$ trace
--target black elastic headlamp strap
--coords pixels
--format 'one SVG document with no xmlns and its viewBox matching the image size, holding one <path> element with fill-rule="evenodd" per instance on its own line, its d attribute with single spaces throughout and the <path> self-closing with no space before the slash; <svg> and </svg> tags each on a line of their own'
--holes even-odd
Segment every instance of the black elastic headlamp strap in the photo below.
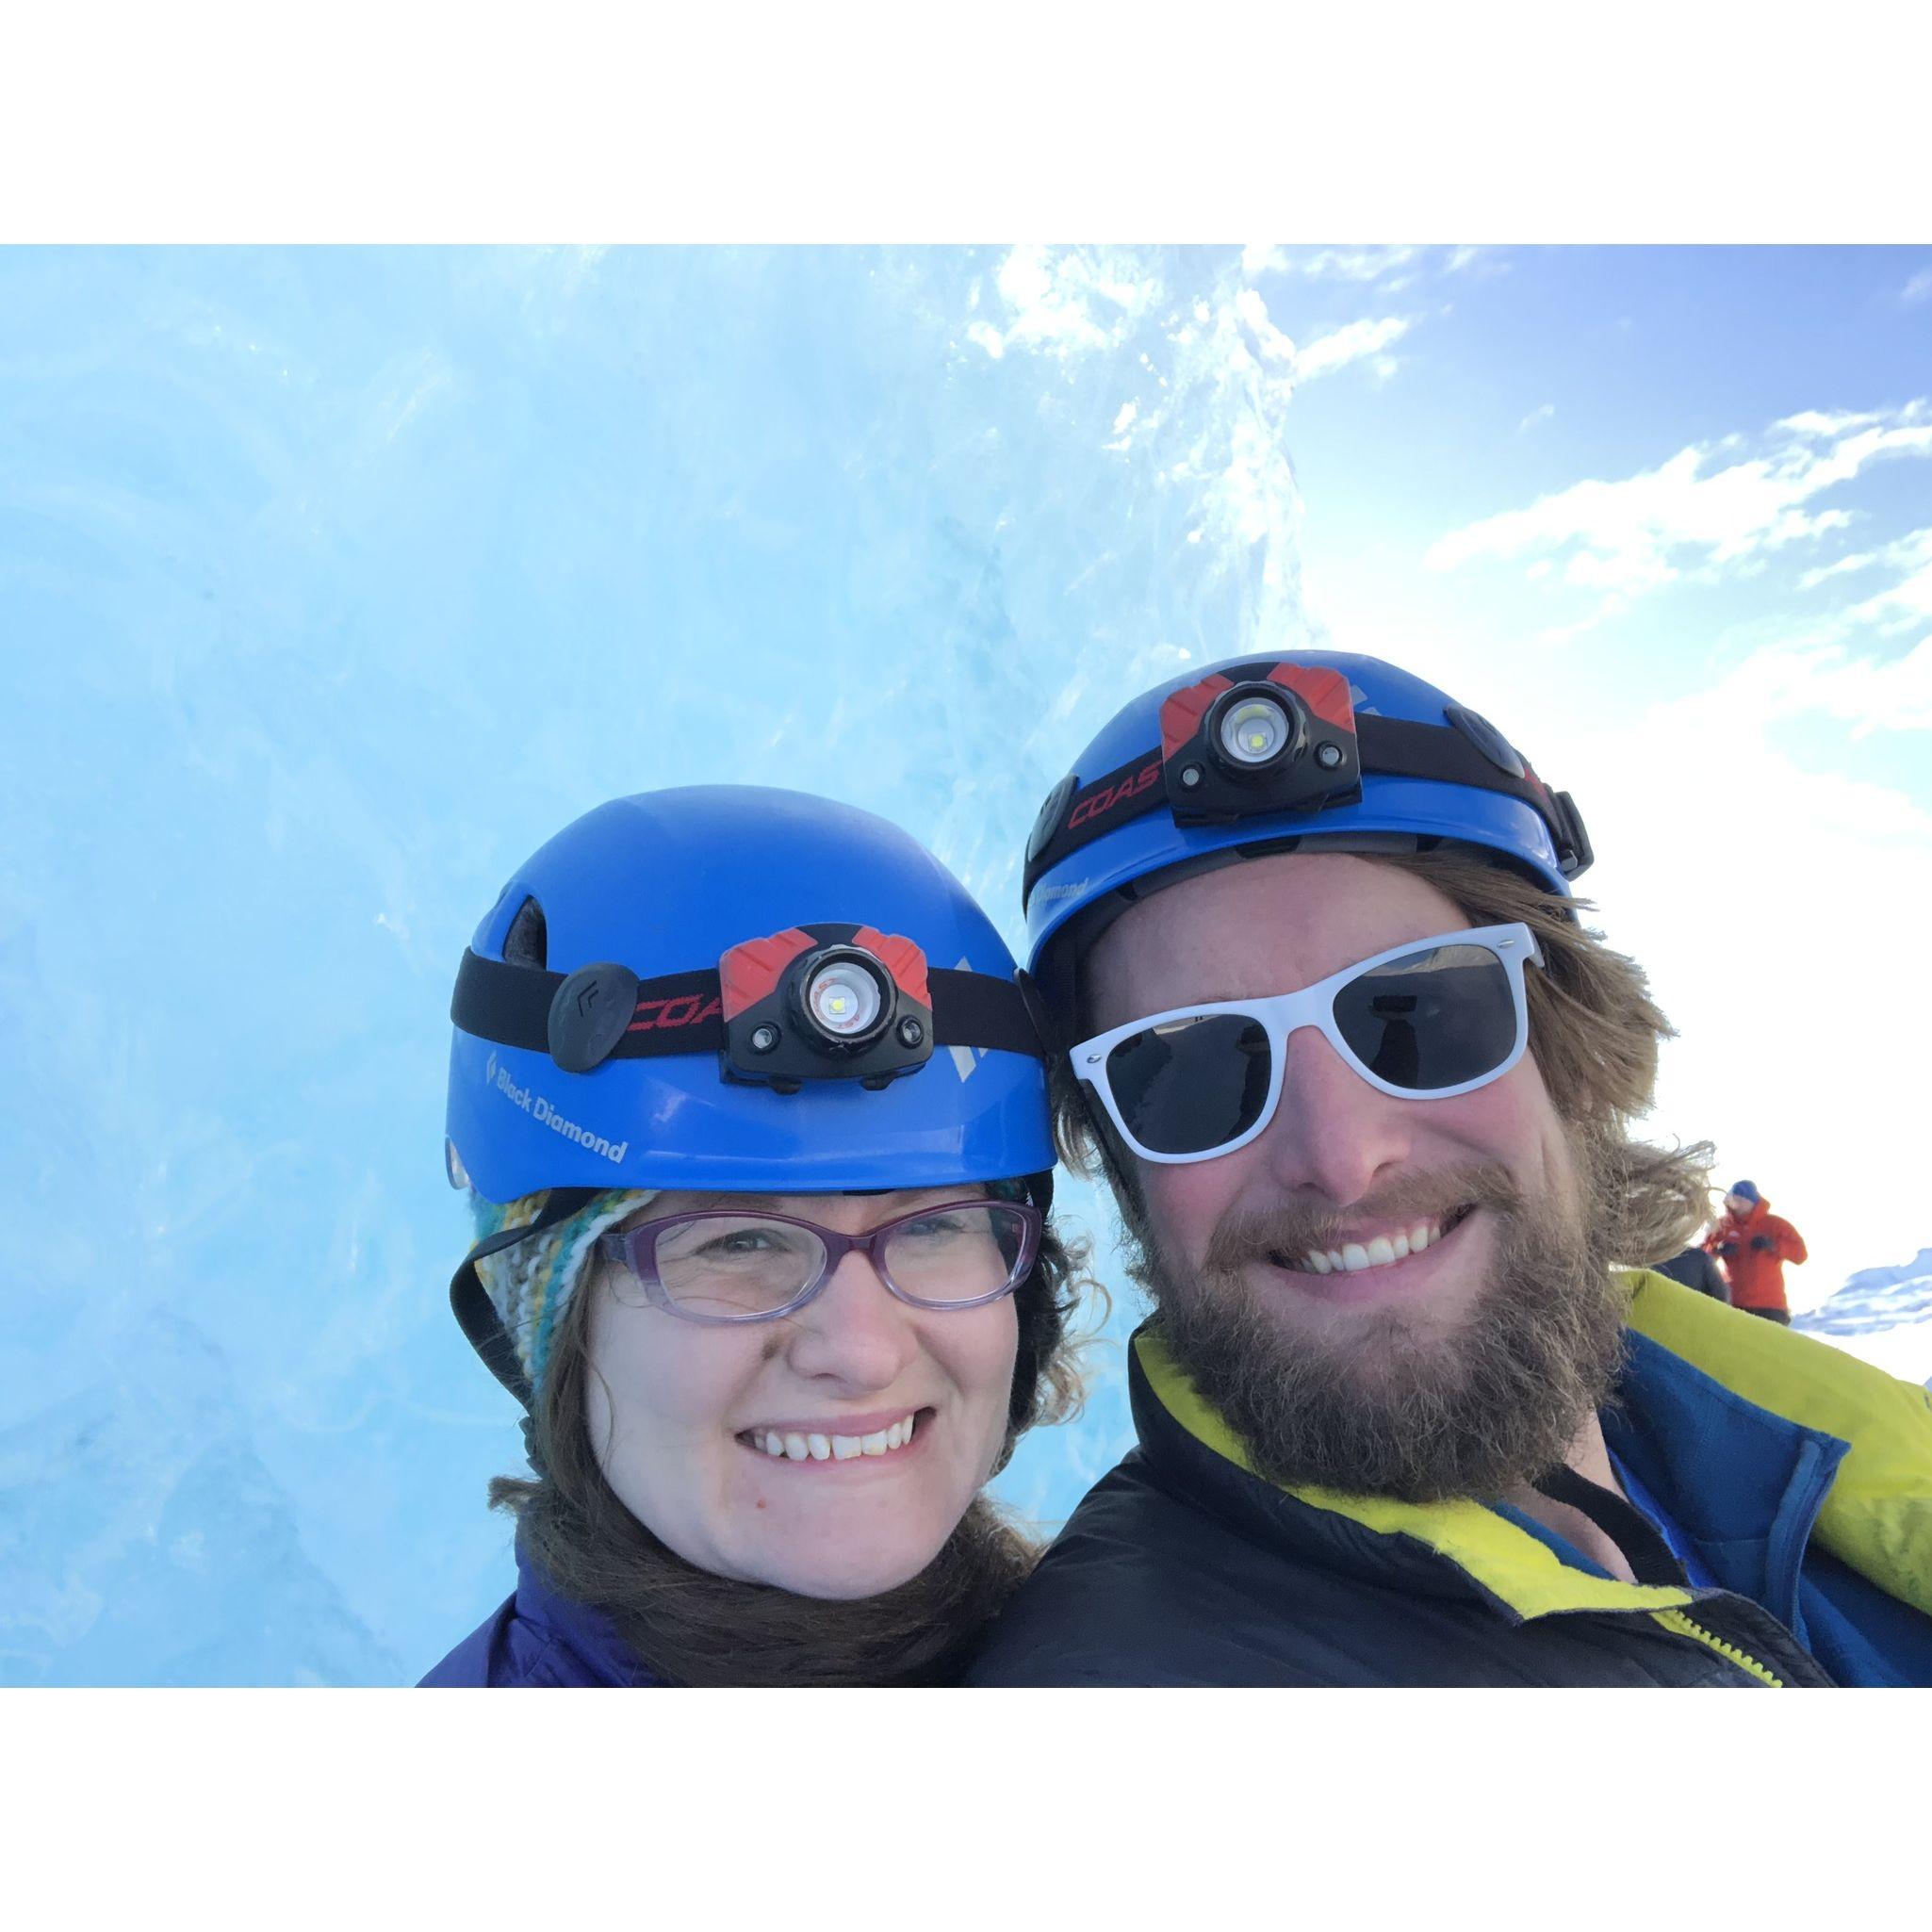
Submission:
<svg viewBox="0 0 1932 1932">
<path fill-rule="evenodd" d="M 1689 1587 L 1689 1577 L 1656 1528 L 1624 1498 L 1591 1482 L 1565 1465 L 1560 1465 L 1531 1484 L 1540 1493 L 1586 1515 L 1622 1552 L 1640 1584 Z"/>
<path fill-rule="evenodd" d="M 1552 794 L 1526 764 L 1520 776 L 1501 767 L 1459 729 L 1357 712 L 1355 727 L 1363 776 L 1424 778 L 1493 792 L 1514 799 L 1537 812 L 1545 822 L 1565 877 L 1574 877 L 1588 867 L 1594 859 L 1580 817 L 1567 794 Z M 1162 756 L 1157 747 L 1071 791 L 1061 801 L 1057 825 L 1038 843 L 1023 875 L 1023 902 L 1044 874 L 1089 843 L 1150 811 L 1167 808 L 1167 795 L 1161 784 Z M 1312 829 L 1320 812 L 1309 812 Z"/>
<path fill-rule="evenodd" d="M 542 1211 L 528 1224 L 504 1229 L 477 1242 L 459 1266 L 451 1281 L 450 1298 L 452 1311 L 465 1335 L 490 1371 L 528 1412 L 533 1407 L 534 1395 L 515 1346 L 475 1269 L 477 1260 L 535 1236 L 579 1213 L 599 1191 L 588 1188 L 560 1188 L 551 1190 Z"/>
<path fill-rule="evenodd" d="M 543 1053 L 550 1052 L 549 1010 L 565 975 L 535 968 L 511 965 L 467 950 L 459 970 L 450 1015 L 459 1030 L 499 1044 Z M 726 1045 L 718 971 L 714 967 L 637 983 L 633 1019 L 608 1056 L 617 1059 L 717 1053 Z M 1008 1051 L 1044 1059 L 1046 1052 L 1018 988 L 1010 981 L 969 971 L 932 967 L 927 974 L 936 1046 Z"/>
</svg>

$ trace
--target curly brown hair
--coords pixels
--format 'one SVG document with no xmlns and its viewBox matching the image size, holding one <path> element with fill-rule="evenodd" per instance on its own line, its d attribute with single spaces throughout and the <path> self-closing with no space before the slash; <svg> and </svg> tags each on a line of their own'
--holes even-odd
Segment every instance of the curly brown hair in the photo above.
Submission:
<svg viewBox="0 0 1932 1932">
<path fill-rule="evenodd" d="M 1594 903 L 1558 897 L 1516 872 L 1466 848 L 1444 846 L 1417 853 L 1377 853 L 1372 862 L 1397 867 L 1424 880 L 1451 900 L 1474 926 L 1520 922 L 1530 927 L 1543 955 L 1543 968 L 1527 974 L 1531 1051 L 1556 1109 L 1569 1130 L 1596 1212 L 1606 1218 L 1607 1250 L 1625 1265 L 1645 1267 L 1679 1252 L 1708 1217 L 1714 1150 L 1707 1141 L 1663 1148 L 1634 1138 L 1631 1125 L 1653 1105 L 1660 1045 L 1675 1032 L 1652 998 L 1644 970 L 1580 920 Z M 1055 1138 L 1064 1162 L 1077 1172 L 1091 1174 L 1097 1162 L 1120 1200 L 1130 1233 L 1138 1233 L 1144 1218 L 1130 1162 L 1123 1162 L 1089 1114 L 1084 1089 L 1057 1054 L 1052 1063 Z M 1072 990 L 1068 1039 L 1091 1030 L 1078 959 L 1060 982 Z"/>
<path fill-rule="evenodd" d="M 499 1476 L 490 1482 L 489 1503 L 516 1515 L 521 1550 L 564 1596 L 601 1611 L 654 1677 L 674 1684 L 756 1686 L 933 1683 L 955 1679 L 976 1640 L 1036 1563 L 1040 1551 L 988 1497 L 979 1496 L 930 1565 L 908 1582 L 876 1596 L 851 1601 L 807 1598 L 772 1586 L 723 1579 L 679 1557 L 630 1513 L 610 1487 L 590 1434 L 585 1390 L 595 1368 L 588 1347 L 591 1282 L 571 1299 L 549 1356 L 528 1433 L 534 1480 Z M 1023 1432 L 1076 1416 L 1085 1392 L 1078 1359 L 1087 1337 L 1073 1334 L 1087 1255 L 1047 1224 L 1033 1270 L 1015 1292 L 1019 1339 L 1006 1439 L 994 1469 L 1004 1468 Z"/>
</svg>

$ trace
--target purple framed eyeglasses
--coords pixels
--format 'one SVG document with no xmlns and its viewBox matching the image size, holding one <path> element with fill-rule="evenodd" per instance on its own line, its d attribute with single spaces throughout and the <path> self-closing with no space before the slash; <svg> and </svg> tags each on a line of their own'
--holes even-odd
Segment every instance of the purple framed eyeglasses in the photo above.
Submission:
<svg viewBox="0 0 1932 1932">
<path fill-rule="evenodd" d="M 706 1210 L 653 1220 L 599 1238 L 597 1250 L 624 1269 L 619 1284 L 634 1283 L 647 1302 L 682 1318 L 716 1326 L 765 1321 L 795 1314 L 818 1295 L 849 1252 L 864 1253 L 886 1289 L 903 1302 L 923 1309 L 947 1310 L 977 1307 L 1009 1294 L 1026 1278 L 1038 1253 L 1043 1217 L 1028 1203 L 981 1198 L 938 1203 L 853 1236 L 794 1217 L 738 1210 Z"/>
</svg>

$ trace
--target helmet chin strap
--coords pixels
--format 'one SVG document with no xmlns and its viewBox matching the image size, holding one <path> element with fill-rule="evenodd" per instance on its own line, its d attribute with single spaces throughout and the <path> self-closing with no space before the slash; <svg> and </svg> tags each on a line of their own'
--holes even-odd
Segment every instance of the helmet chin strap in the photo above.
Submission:
<svg viewBox="0 0 1932 1932">
<path fill-rule="evenodd" d="M 450 1280 L 450 1306 L 464 1334 L 490 1371 L 525 1409 L 524 1436 L 529 1447 L 534 1392 L 524 1371 L 516 1348 L 474 1267 L 479 1259 L 507 1249 L 550 1229 L 580 1212 L 601 1190 L 579 1187 L 551 1189 L 542 1210 L 530 1223 L 502 1230 L 475 1243 Z"/>
</svg>

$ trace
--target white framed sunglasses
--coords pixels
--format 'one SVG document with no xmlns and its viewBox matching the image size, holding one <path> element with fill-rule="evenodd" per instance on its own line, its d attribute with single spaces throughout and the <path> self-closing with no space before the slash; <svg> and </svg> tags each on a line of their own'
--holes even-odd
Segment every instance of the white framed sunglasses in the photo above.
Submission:
<svg viewBox="0 0 1932 1932">
<path fill-rule="evenodd" d="M 1543 958 L 1527 925 L 1513 923 L 1418 939 L 1368 958 L 1302 990 L 1279 995 L 1181 1007 L 1137 1019 L 1077 1044 L 1068 1056 L 1074 1074 L 1092 1088 L 1127 1147 L 1143 1161 L 1182 1165 L 1236 1152 L 1264 1131 L 1280 1103 L 1287 1041 L 1295 1031 L 1313 1025 L 1358 1075 L 1380 1092 L 1400 1099 L 1445 1099 L 1479 1089 L 1514 1070 L 1528 1045 L 1529 1026 L 1524 968 Z"/>
</svg>

